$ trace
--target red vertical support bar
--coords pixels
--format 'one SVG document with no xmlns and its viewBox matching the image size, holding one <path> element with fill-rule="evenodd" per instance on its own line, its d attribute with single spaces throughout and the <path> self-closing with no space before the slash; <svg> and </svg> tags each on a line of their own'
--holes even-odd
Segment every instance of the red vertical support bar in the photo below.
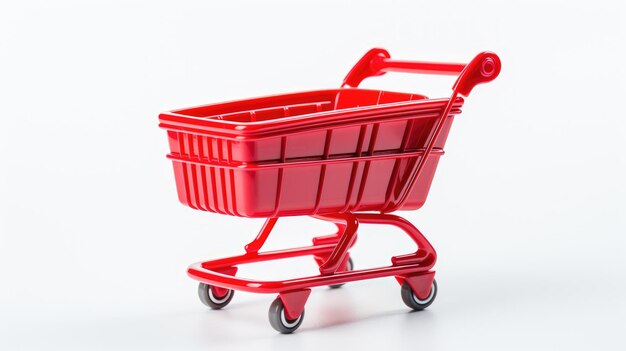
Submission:
<svg viewBox="0 0 626 351">
<path fill-rule="evenodd" d="M 353 245 L 356 239 L 356 234 L 359 224 L 355 215 L 348 213 L 342 213 L 344 214 L 321 215 L 315 217 L 320 219 L 343 224 L 345 228 L 335 248 L 324 263 L 319 268 L 321 275 L 327 275 L 335 273 L 340 268 L 347 258 L 348 251 Z"/>
<path fill-rule="evenodd" d="M 255 239 L 247 245 L 245 247 L 245 251 L 248 253 L 257 253 L 262 247 L 269 236 L 270 233 L 273 229 L 278 219 L 275 217 L 271 217 L 266 220 L 262 228 Z"/>
</svg>

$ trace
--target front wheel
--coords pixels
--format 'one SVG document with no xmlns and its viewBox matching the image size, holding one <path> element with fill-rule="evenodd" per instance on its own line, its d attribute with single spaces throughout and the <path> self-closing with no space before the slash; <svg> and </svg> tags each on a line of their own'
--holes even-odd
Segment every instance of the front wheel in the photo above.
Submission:
<svg viewBox="0 0 626 351">
<path fill-rule="evenodd" d="M 401 290 L 401 294 L 403 302 L 409 307 L 416 311 L 425 309 L 433 303 L 437 294 L 437 284 L 435 280 L 433 281 L 429 295 L 424 299 L 419 299 L 414 293 L 412 289 L 409 284 L 405 281 L 402 285 Z"/>
<path fill-rule="evenodd" d="M 234 290 L 217 287 L 202 283 L 200 283 L 198 289 L 199 298 L 203 304 L 211 308 L 216 310 L 220 309 L 224 307 L 230 303 L 234 295 Z"/>
<path fill-rule="evenodd" d="M 269 309 L 268 315 L 271 326 L 277 331 L 283 334 L 289 334 L 293 332 L 298 329 L 302 322 L 304 315 L 304 309 L 301 315 L 297 319 L 293 320 L 289 320 L 286 315 L 283 302 L 280 298 L 276 298 L 271 305 Z"/>
</svg>

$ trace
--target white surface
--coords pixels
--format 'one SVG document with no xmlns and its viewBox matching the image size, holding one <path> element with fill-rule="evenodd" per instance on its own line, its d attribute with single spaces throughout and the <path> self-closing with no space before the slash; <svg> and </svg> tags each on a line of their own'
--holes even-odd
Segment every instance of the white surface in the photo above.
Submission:
<svg viewBox="0 0 626 351">
<path fill-rule="evenodd" d="M 314 2 L 307 4 L 264 2 L 217 4 L 209 2 L 103 1 L 13 1 L 0 4 L 0 298 L 0 350 L 141 349 L 159 350 L 268 349 L 318 350 L 335 344 L 356 349 L 569 349 L 624 349 L 626 328 L 625 187 L 625 119 L 622 107 L 626 33 L 623 2 L 421 2 Z M 497 51 L 503 62 L 502 75 L 492 84 L 477 87 L 454 126 L 428 201 L 422 211 L 404 214 L 426 234 L 438 251 L 439 296 L 433 306 L 423 313 L 408 313 L 394 279 L 353 283 L 339 290 L 316 289 L 310 298 L 302 328 L 292 336 L 276 335 L 265 316 L 273 297 L 239 293 L 225 311 L 210 312 L 197 301 L 195 282 L 185 276 L 187 263 L 237 252 L 253 237 L 262 222 L 192 211 L 177 202 L 164 131 L 157 129 L 157 113 L 170 109 L 260 95 L 338 86 L 350 67 L 369 47 L 383 46 L 399 59 L 465 61 L 481 50 Z M 387 263 L 391 255 L 406 252 L 409 241 L 391 229 L 363 228 L 354 255 L 357 268 Z M 425 93 L 431 96 L 447 95 L 453 79 L 393 74 L 365 81 L 364 86 Z M 283 221 L 268 245 L 274 248 L 308 242 L 314 234 L 323 234 L 331 227 L 309 219 L 293 218 Z M 316 271 L 309 259 L 288 264 L 243 267 L 241 275 L 288 276 Z"/>
</svg>

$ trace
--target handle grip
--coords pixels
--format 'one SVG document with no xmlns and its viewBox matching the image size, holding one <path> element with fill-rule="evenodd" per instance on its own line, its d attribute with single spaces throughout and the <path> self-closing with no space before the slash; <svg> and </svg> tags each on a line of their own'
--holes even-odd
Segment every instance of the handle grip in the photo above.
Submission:
<svg viewBox="0 0 626 351">
<path fill-rule="evenodd" d="M 468 96 L 472 90 L 476 85 L 489 82 L 495 79 L 499 74 L 501 70 L 501 62 L 499 57 L 495 53 L 489 52 L 482 52 L 477 55 L 468 63 L 460 74 L 457 80 L 453 86 L 453 90 L 464 96 Z"/>
<path fill-rule="evenodd" d="M 343 86 L 357 87 L 366 78 L 375 76 L 379 76 L 391 71 L 400 72 L 429 74 L 452 75 L 458 75 L 458 78 L 452 89 L 467 97 L 475 85 L 482 83 L 489 82 L 497 77 L 501 68 L 501 63 L 499 58 L 496 54 L 489 52 L 485 52 L 478 54 L 469 64 L 408 61 L 393 60 L 385 49 L 375 48 L 366 53 L 351 70 L 345 78 L 342 85 Z"/>
</svg>

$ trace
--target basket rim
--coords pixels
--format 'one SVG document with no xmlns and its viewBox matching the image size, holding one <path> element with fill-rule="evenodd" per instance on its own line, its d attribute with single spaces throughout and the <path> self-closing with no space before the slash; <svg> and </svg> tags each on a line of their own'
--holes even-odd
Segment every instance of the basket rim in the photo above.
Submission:
<svg viewBox="0 0 626 351">
<path fill-rule="evenodd" d="M 269 96 L 211 104 L 173 110 L 159 114 L 160 127 L 167 130 L 184 131 L 227 138 L 244 139 L 254 137 L 275 136 L 276 133 L 284 133 L 293 134 L 314 129 L 341 126 L 347 127 L 352 125 L 376 123 L 389 120 L 425 117 L 431 117 L 438 112 L 443 109 L 449 98 L 430 99 L 425 97 L 417 100 L 412 100 L 316 112 L 288 117 L 259 121 L 244 122 L 186 115 L 179 112 L 189 109 L 255 102 L 268 99 L 282 99 L 313 94 L 330 94 L 339 92 L 347 88 L 319 90 Z M 459 114 L 464 101 L 463 97 L 458 97 L 449 115 Z M 353 91 L 399 93 L 383 90 L 348 88 Z M 412 94 L 419 96 L 424 95 Z"/>
</svg>

